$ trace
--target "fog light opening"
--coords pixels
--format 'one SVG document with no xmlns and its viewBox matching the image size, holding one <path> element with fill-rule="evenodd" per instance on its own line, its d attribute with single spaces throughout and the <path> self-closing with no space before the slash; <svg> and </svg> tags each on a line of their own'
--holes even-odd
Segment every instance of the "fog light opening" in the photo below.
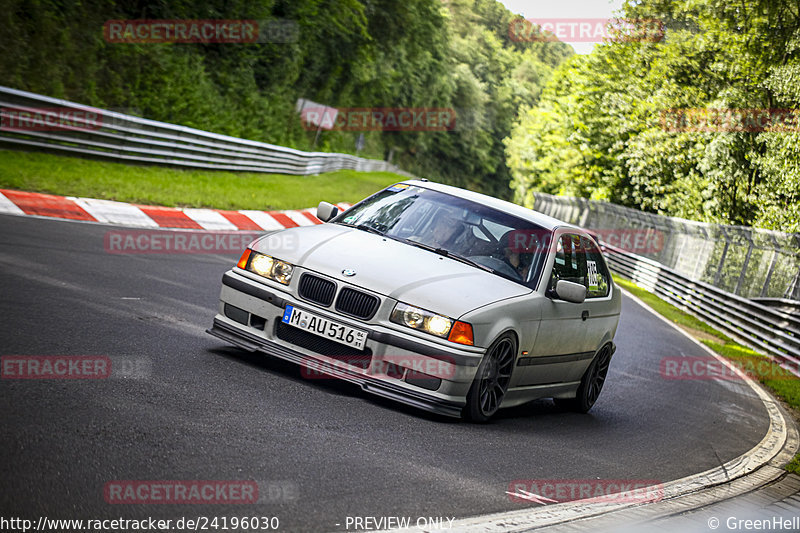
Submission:
<svg viewBox="0 0 800 533">
<path fill-rule="evenodd" d="M 256 315 L 251 313 L 250 318 L 250 326 L 260 330 L 264 330 L 266 326 L 267 319 Z"/>
</svg>

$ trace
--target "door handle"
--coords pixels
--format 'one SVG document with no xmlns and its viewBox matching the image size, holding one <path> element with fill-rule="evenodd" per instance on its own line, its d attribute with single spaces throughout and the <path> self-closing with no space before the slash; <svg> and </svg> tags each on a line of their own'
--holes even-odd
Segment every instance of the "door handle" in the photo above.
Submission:
<svg viewBox="0 0 800 533">
<path fill-rule="evenodd" d="M 587 310 L 583 310 L 581 316 L 582 320 L 584 321 L 588 319 L 589 315 L 589 311 Z"/>
</svg>

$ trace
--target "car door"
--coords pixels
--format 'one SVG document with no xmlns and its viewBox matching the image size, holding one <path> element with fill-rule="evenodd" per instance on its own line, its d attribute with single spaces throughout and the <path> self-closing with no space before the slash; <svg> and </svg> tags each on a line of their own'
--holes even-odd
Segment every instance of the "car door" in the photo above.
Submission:
<svg viewBox="0 0 800 533">
<path fill-rule="evenodd" d="M 525 367 L 521 380 L 523 385 L 536 385 L 579 380 L 583 372 L 594 354 L 586 335 L 586 321 L 591 312 L 591 301 L 578 304 L 558 299 L 552 292 L 558 280 L 566 280 L 587 286 L 587 258 L 582 242 L 582 236 L 576 233 L 557 231 L 554 236 L 555 252 L 550 256 L 548 268 L 543 273 L 550 276 L 547 282 L 547 298 L 542 301 L 542 319 L 534 345 L 518 364 Z"/>
<path fill-rule="evenodd" d="M 588 316 L 584 322 L 584 332 L 583 351 L 597 351 L 603 342 L 614 337 L 618 321 L 619 310 L 618 295 L 615 302 L 613 292 L 613 283 L 605 261 L 599 248 L 595 242 L 586 236 L 581 236 L 581 245 L 586 261 L 586 277 L 585 284 L 587 291 L 584 307 L 588 312 Z"/>
</svg>

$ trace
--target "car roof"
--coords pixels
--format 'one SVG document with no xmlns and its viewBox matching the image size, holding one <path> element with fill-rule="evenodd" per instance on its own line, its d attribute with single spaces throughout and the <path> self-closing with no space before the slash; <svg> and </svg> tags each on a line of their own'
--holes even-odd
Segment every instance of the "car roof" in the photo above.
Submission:
<svg viewBox="0 0 800 533">
<path fill-rule="evenodd" d="M 468 190 L 425 180 L 405 180 L 402 183 L 430 189 L 468 200 L 491 207 L 497 210 L 534 223 L 548 230 L 552 230 L 558 227 L 565 227 L 580 230 L 578 227 L 555 218 L 522 206 L 486 195 Z"/>
</svg>

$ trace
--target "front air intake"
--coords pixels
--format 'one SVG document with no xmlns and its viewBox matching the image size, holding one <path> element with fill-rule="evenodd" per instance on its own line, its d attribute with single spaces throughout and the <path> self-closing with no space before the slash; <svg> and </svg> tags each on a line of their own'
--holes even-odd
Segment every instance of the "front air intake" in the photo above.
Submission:
<svg viewBox="0 0 800 533">
<path fill-rule="evenodd" d="M 335 308 L 338 312 L 364 320 L 368 320 L 372 318 L 377 310 L 379 305 L 379 298 L 350 288 L 343 288 L 337 300 Z"/>
<path fill-rule="evenodd" d="M 300 297 L 304 299 L 326 307 L 330 306 L 333 301 L 336 290 L 336 284 L 330 281 L 314 275 L 305 273 L 301 277 L 299 284 L 299 288 L 298 292 Z"/>
</svg>

